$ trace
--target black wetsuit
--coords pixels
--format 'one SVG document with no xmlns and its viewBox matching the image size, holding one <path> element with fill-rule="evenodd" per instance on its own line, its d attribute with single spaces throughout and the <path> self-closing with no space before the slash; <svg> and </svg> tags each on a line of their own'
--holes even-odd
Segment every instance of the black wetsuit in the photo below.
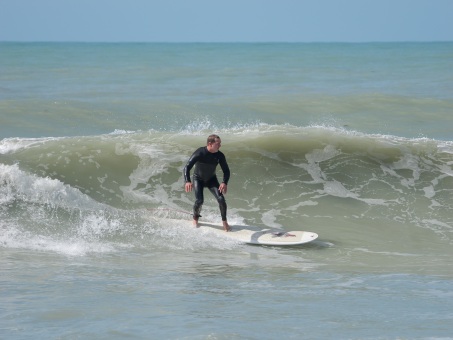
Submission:
<svg viewBox="0 0 453 340">
<path fill-rule="evenodd" d="M 186 183 L 191 182 L 190 177 L 190 171 L 195 164 L 195 168 L 193 178 L 193 186 L 196 200 L 193 209 L 193 213 L 194 219 L 198 219 L 204 200 L 203 190 L 206 186 L 218 201 L 222 219 L 222 221 L 226 221 L 227 206 L 223 194 L 219 192 L 219 187 L 220 185 L 216 176 L 216 168 L 219 163 L 223 172 L 223 183 L 228 184 L 230 176 L 230 171 L 225 156 L 222 152 L 218 151 L 215 153 L 208 152 L 207 147 L 199 147 L 192 155 L 189 159 L 184 169 L 184 178 Z"/>
</svg>

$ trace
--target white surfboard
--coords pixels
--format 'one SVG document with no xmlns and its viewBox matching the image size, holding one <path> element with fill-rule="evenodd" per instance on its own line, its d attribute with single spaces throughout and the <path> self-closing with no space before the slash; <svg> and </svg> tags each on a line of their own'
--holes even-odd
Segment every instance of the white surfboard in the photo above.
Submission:
<svg viewBox="0 0 453 340">
<path fill-rule="evenodd" d="M 241 242 L 249 244 L 264 245 L 281 246 L 298 245 L 310 242 L 319 237 L 317 233 L 305 231 L 287 231 L 276 229 L 262 229 L 256 226 L 240 225 L 230 225 L 231 229 L 229 232 L 225 232 L 222 225 L 208 222 L 199 222 L 199 228 L 203 231 L 210 232 L 214 232 L 225 237 L 231 238 Z"/>
</svg>

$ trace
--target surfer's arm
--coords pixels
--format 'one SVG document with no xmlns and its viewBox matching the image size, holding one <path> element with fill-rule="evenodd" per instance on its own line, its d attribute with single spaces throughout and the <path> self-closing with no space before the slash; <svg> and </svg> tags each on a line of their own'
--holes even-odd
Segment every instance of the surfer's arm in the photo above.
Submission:
<svg viewBox="0 0 453 340">
<path fill-rule="evenodd" d="M 220 156 L 219 163 L 223 172 L 223 179 L 221 185 L 220 183 L 219 189 L 220 193 L 225 194 L 227 193 L 227 187 L 230 176 L 230 172 L 228 164 L 227 164 L 225 156 L 224 157 L 223 153 L 221 158 Z"/>
<path fill-rule="evenodd" d="M 189 159 L 187 163 L 184 168 L 183 172 L 184 178 L 185 183 L 191 183 L 190 174 L 190 172 L 193 167 L 198 160 L 199 158 L 199 150 L 196 150 Z"/>
<path fill-rule="evenodd" d="M 190 176 L 190 172 L 191 170 L 194 166 L 200 159 L 203 149 L 204 148 L 199 148 L 192 154 L 184 168 L 183 172 L 185 184 L 185 191 L 187 192 L 191 192 L 193 188 L 193 184 L 192 184 Z"/>
<path fill-rule="evenodd" d="M 220 165 L 223 172 L 223 177 L 222 184 L 225 184 L 225 186 L 227 185 L 230 178 L 230 170 L 228 164 L 227 164 L 225 156 L 223 155 L 224 156 L 220 158 Z"/>
<path fill-rule="evenodd" d="M 191 192 L 193 188 L 193 185 L 190 178 L 190 172 L 192 168 L 196 162 L 196 157 L 193 156 L 196 154 L 193 154 L 187 163 L 185 167 L 183 172 L 184 176 L 185 184 L 185 192 Z"/>
</svg>

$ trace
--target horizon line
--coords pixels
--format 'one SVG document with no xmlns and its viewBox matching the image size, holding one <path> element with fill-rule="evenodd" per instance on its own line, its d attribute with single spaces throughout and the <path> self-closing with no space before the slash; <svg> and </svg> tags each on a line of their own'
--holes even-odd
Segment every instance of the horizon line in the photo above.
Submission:
<svg viewBox="0 0 453 340">
<path fill-rule="evenodd" d="M 382 43 L 451 43 L 453 40 L 404 40 L 396 41 L 398 40 L 390 41 L 381 40 L 361 41 L 124 41 L 120 40 L 116 41 L 95 41 L 73 40 L 1 40 L 0 43 L 70 43 L 91 44 L 89 43 L 98 44 L 151 44 L 155 43 L 158 44 L 333 44 L 337 43 L 342 44 L 359 44 Z"/>
</svg>

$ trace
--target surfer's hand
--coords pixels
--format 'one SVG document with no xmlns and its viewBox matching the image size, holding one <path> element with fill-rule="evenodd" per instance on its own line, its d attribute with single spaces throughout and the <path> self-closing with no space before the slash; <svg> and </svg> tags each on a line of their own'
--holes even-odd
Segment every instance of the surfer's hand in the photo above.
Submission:
<svg viewBox="0 0 453 340">
<path fill-rule="evenodd" d="M 193 184 L 190 182 L 186 182 L 185 185 L 185 191 L 187 192 L 191 192 L 193 187 Z"/>
<path fill-rule="evenodd" d="M 225 183 L 221 183 L 219 187 L 219 192 L 223 194 L 226 194 L 227 192 L 227 185 Z"/>
</svg>

